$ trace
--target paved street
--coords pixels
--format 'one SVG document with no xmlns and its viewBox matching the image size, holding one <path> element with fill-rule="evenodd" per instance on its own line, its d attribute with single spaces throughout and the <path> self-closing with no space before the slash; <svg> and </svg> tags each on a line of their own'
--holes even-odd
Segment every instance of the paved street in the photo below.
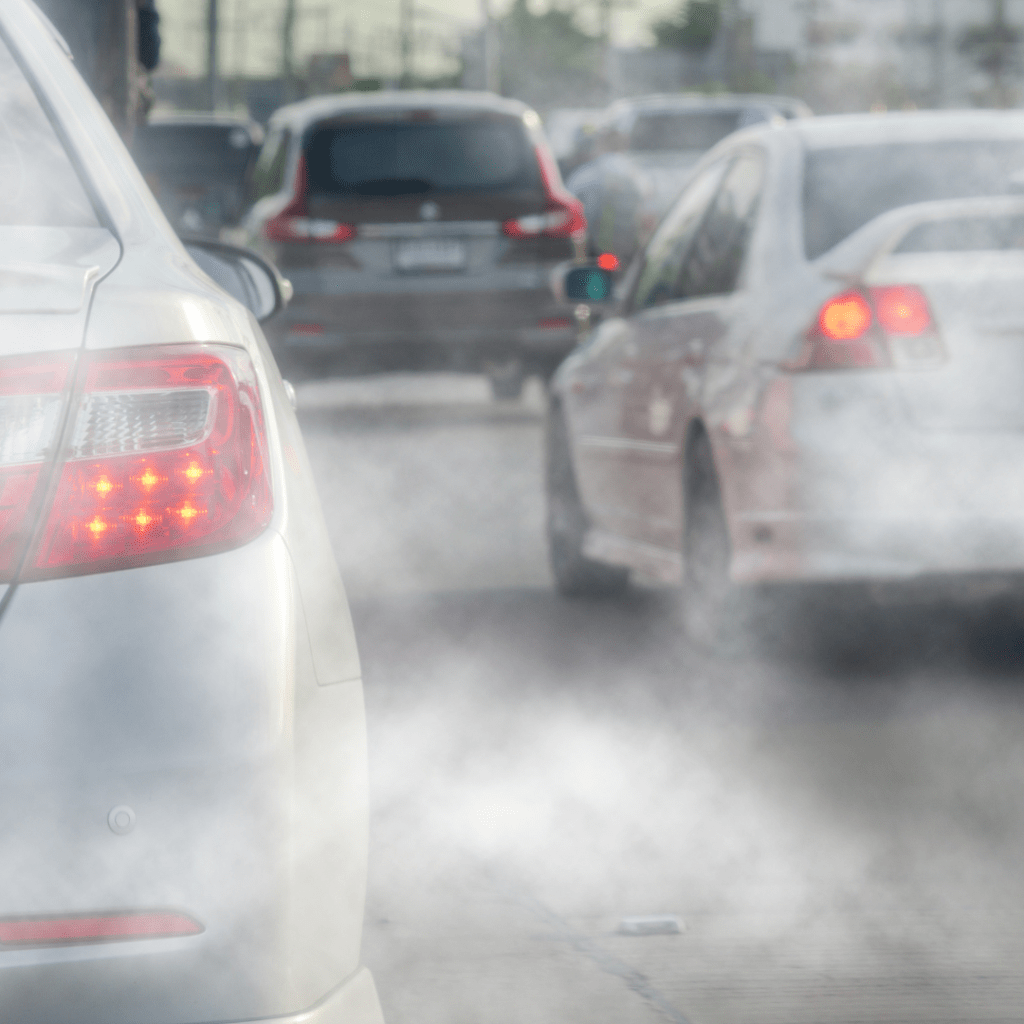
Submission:
<svg viewBox="0 0 1024 1024">
<path fill-rule="evenodd" d="M 530 390 L 523 403 L 494 405 L 477 377 L 400 377 L 309 383 L 299 388 L 300 415 L 354 614 L 363 657 L 371 753 L 371 859 L 364 955 L 375 974 L 388 1024 L 680 1024 L 1024 1021 L 1024 643 L 994 606 L 970 612 L 939 602 L 792 613 L 788 630 L 716 660 L 693 651 L 679 638 L 672 592 L 640 585 L 622 602 L 569 603 L 554 595 L 547 575 L 542 530 L 540 390 Z M 619 935 L 623 917 L 674 914 L 679 934 Z"/>
</svg>

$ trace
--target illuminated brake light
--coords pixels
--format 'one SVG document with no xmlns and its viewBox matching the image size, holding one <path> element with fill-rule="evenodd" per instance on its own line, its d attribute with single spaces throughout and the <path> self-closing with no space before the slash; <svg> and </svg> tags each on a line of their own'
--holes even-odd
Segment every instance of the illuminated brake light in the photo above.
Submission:
<svg viewBox="0 0 1024 1024">
<path fill-rule="evenodd" d="M 869 288 L 866 293 L 859 290 L 849 290 L 827 300 L 821 308 L 799 357 L 788 365 L 788 369 L 870 369 L 885 368 L 928 369 L 942 364 L 946 358 L 945 348 L 935 326 L 927 300 L 919 288 L 912 285 L 889 285 Z"/>
<path fill-rule="evenodd" d="M 502 228 L 505 235 L 518 239 L 545 236 L 582 240 L 586 231 L 586 223 L 581 202 L 564 188 L 556 164 L 548 151 L 543 146 L 537 146 L 535 153 L 547 202 L 547 212 L 531 214 L 503 221 Z"/>
<path fill-rule="evenodd" d="M 259 535 L 270 521 L 272 506 L 265 433 L 255 372 L 248 357 L 241 349 L 209 345 L 113 350 L 86 354 L 71 412 L 74 419 L 52 506 L 23 578 L 31 579 L 123 568 L 195 556 L 238 546 Z"/>
<path fill-rule="evenodd" d="M 263 233 L 268 240 L 278 242 L 304 242 L 337 243 L 348 241 L 355 237 L 356 231 L 353 225 L 323 218 L 311 218 L 307 216 L 306 197 L 307 175 L 305 155 L 302 154 L 297 165 L 292 199 L 280 212 L 264 224 Z"/>
<path fill-rule="evenodd" d="M 202 933 L 205 928 L 189 915 L 172 911 L 154 911 L 63 916 L 27 917 L 0 919 L 0 947 L 28 947 L 190 936 Z"/>
<path fill-rule="evenodd" d="M 597 258 L 596 263 L 599 268 L 606 271 L 613 272 L 619 269 L 620 261 L 618 257 L 613 253 L 602 253 Z"/>
<path fill-rule="evenodd" d="M 932 328 L 932 319 L 926 298 L 918 288 L 913 286 L 898 285 L 872 288 L 870 292 L 881 326 L 888 334 L 915 336 L 920 335 Z"/>
<path fill-rule="evenodd" d="M 835 297 L 826 302 L 819 313 L 818 324 L 821 333 L 831 341 L 852 341 L 863 337 L 871 326 L 873 318 L 871 309 L 866 299 L 860 293 L 852 291 Z"/>
</svg>

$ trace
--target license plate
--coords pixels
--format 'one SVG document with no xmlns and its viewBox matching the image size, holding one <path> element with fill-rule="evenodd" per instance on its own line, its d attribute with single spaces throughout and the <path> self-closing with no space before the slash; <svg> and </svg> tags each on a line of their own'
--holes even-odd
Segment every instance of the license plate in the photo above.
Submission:
<svg viewBox="0 0 1024 1024">
<path fill-rule="evenodd" d="M 424 239 L 399 242 L 395 251 L 394 262 L 396 269 L 403 271 L 432 270 L 462 270 L 466 264 L 466 249 L 462 242 L 449 239 Z"/>
</svg>

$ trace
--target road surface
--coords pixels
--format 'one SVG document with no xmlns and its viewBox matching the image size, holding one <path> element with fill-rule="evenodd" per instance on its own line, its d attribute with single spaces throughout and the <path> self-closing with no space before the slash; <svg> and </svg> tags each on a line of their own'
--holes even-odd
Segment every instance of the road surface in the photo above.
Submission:
<svg viewBox="0 0 1024 1024">
<path fill-rule="evenodd" d="M 483 379 L 438 375 L 316 382 L 299 387 L 300 415 L 355 619 L 363 658 L 371 758 L 371 861 L 364 954 L 376 977 L 388 1024 L 767 1024 L 1024 1021 L 1024 634 L 991 605 L 967 610 L 939 600 L 792 616 L 777 634 L 714 659 L 691 649 L 679 634 L 672 591 L 640 585 L 618 602 L 566 602 L 552 592 L 543 545 L 541 392 L 533 387 L 522 403 L 492 404 Z M 653 915 L 659 934 L 621 934 L 622 919 Z"/>
</svg>

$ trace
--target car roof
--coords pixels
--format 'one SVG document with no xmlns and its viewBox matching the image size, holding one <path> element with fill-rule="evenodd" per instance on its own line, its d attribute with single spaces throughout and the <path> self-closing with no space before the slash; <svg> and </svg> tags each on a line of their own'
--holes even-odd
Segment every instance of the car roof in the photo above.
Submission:
<svg viewBox="0 0 1024 1024">
<path fill-rule="evenodd" d="M 813 149 L 861 146 L 904 142 L 919 143 L 993 138 L 1024 139 L 1024 110 L 964 110 L 960 111 L 920 111 L 879 114 L 849 114 L 810 118 L 787 123 L 782 130 L 797 134 L 807 149 Z"/>
<path fill-rule="evenodd" d="M 353 93 L 317 96 L 278 108 L 269 119 L 273 127 L 289 127 L 298 131 L 319 120 L 344 114 L 364 111 L 370 113 L 391 111 L 398 112 L 427 109 L 453 112 L 488 112 L 520 117 L 532 108 L 521 102 L 501 97 L 491 93 L 462 90 L 385 90 L 369 93 Z"/>
<path fill-rule="evenodd" d="M 718 109 L 735 110 L 751 107 L 771 107 L 792 116 L 805 117 L 811 114 L 810 108 L 801 100 L 791 97 L 762 94 L 727 93 L 712 95 L 697 93 L 680 93 L 676 94 L 653 94 L 615 101 L 608 109 L 608 114 L 613 117 L 625 112 L 643 112 L 659 110 L 714 110 Z"/>
<path fill-rule="evenodd" d="M 147 126 L 159 125 L 208 126 L 241 127 L 248 129 L 259 128 L 258 124 L 247 115 L 222 112 L 184 111 L 168 111 L 156 110 L 151 112 L 146 122 Z"/>
</svg>

